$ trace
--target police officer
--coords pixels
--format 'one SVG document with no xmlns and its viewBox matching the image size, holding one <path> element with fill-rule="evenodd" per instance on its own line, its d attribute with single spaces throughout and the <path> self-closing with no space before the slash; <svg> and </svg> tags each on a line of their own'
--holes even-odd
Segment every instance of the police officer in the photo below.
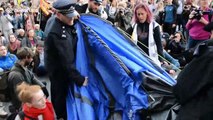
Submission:
<svg viewBox="0 0 213 120">
<path fill-rule="evenodd" d="M 79 14 L 77 12 L 74 7 L 76 2 L 75 2 L 71 0 L 58 0 L 53 3 L 53 7 L 56 11 L 56 14 L 49 20 L 51 20 L 49 26 L 46 26 L 46 32 L 45 49 L 44 47 L 45 55 L 45 63 L 47 70 L 49 74 L 49 78 L 51 83 L 51 100 L 56 113 L 58 119 L 62 119 L 66 120 L 67 119 L 66 104 L 66 100 L 68 89 L 68 85 L 71 85 L 76 84 L 79 86 L 83 86 L 87 85 L 87 77 L 83 76 L 75 69 L 74 64 L 75 54 L 76 48 L 77 38 L 75 30 L 73 26 L 74 22 L 74 19 L 78 17 Z"/>
</svg>

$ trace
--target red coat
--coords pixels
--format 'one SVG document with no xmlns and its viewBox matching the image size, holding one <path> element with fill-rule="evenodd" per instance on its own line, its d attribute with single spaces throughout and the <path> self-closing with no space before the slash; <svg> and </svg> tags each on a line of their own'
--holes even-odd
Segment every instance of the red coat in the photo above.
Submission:
<svg viewBox="0 0 213 120">
<path fill-rule="evenodd" d="M 46 101 L 46 107 L 43 109 L 39 109 L 32 107 L 28 107 L 25 103 L 23 106 L 23 110 L 25 115 L 30 117 L 33 118 L 38 119 L 38 116 L 41 115 L 43 116 L 43 120 L 54 120 L 54 110 L 52 104 L 52 103 L 47 100 Z M 24 120 L 30 120 L 30 118 L 25 117 Z"/>
</svg>

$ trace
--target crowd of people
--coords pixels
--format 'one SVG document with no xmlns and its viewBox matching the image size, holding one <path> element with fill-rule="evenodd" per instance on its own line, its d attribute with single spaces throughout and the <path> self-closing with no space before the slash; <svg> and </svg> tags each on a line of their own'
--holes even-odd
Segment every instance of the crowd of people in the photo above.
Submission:
<svg viewBox="0 0 213 120">
<path fill-rule="evenodd" d="M 53 111 L 55 111 L 58 119 L 67 119 L 66 110 L 66 97 L 68 89 L 67 84 L 76 84 L 79 86 L 86 86 L 88 81 L 88 77 L 82 75 L 74 68 L 75 48 L 77 37 L 73 26 L 75 19 L 78 19 L 81 13 L 89 13 L 97 15 L 110 22 L 118 28 L 130 36 L 135 44 L 141 49 L 158 65 L 165 69 L 169 74 L 174 75 L 186 66 L 192 59 L 193 52 L 198 44 L 211 38 L 212 32 L 203 28 L 212 21 L 212 5 L 210 0 L 198 0 L 197 2 L 192 0 L 142 0 L 132 0 L 128 1 L 122 0 L 97 0 L 79 1 L 76 3 L 71 0 L 57 0 L 53 3 L 48 16 L 42 13 L 42 10 L 36 9 L 31 9 L 31 0 L 26 0 L 17 5 L 12 2 L 0 2 L 0 72 L 11 70 L 8 78 L 10 85 L 10 92 L 13 96 L 11 100 L 12 104 L 11 111 L 18 111 L 22 108 L 28 114 L 32 107 L 35 107 L 34 112 L 38 109 L 46 109 L 52 116 L 48 116 L 47 113 L 42 113 L 47 120 L 54 118 Z M 35 75 L 39 76 L 48 75 L 51 82 L 51 96 L 53 106 L 46 98 L 49 94 L 44 84 L 35 77 Z M 0 115 L 6 116 L 8 114 L 0 107 Z M 19 91 L 17 95 L 16 88 Z M 29 92 L 28 89 L 34 90 Z M 41 99 L 42 103 L 38 103 Z M 58 64 L 59 61 L 63 64 Z M 31 94 L 36 94 L 37 97 Z M 37 115 L 32 117 L 38 117 Z"/>
</svg>

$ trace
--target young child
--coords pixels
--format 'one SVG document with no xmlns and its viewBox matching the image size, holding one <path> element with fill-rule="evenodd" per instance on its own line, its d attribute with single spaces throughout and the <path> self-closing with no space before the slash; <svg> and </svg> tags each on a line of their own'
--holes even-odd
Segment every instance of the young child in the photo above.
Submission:
<svg viewBox="0 0 213 120">
<path fill-rule="evenodd" d="M 40 86 L 36 85 L 30 85 L 24 82 L 18 86 L 17 89 L 18 96 L 20 100 L 23 103 L 22 110 L 24 114 L 24 120 L 28 120 L 33 119 L 37 120 L 38 118 L 38 116 L 42 116 L 43 120 L 54 120 L 54 110 L 51 102 L 47 100 Z M 20 116 L 18 116 L 15 118 L 19 117 L 20 119 Z"/>
</svg>

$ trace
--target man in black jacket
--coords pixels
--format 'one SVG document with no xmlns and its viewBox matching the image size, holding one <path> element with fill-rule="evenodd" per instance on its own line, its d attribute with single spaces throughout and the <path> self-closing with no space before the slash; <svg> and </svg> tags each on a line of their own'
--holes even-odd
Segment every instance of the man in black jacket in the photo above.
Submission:
<svg viewBox="0 0 213 120">
<path fill-rule="evenodd" d="M 27 66 L 31 63 L 33 59 L 33 55 L 34 55 L 31 49 L 26 47 L 23 47 L 17 51 L 17 54 L 18 62 L 16 62 L 11 71 L 9 74 L 8 78 L 9 84 L 9 88 L 11 99 L 12 105 L 11 110 L 16 110 L 14 111 L 10 111 L 13 112 L 20 110 L 22 102 L 18 99 L 18 97 L 16 93 L 16 87 L 23 82 L 25 82 L 29 84 L 32 84 L 41 86 L 42 89 L 46 96 L 48 97 L 48 93 L 46 88 L 44 84 L 35 77 L 33 73 L 29 70 L 28 70 Z"/>
<path fill-rule="evenodd" d="M 48 21 L 49 25 L 50 26 L 46 26 L 45 31 L 46 37 L 44 51 L 45 61 L 45 65 L 49 74 L 49 76 L 51 84 L 51 100 L 56 113 L 58 119 L 62 119 L 66 120 L 67 119 L 66 108 L 66 99 L 68 91 L 68 87 L 69 85 L 73 86 L 75 84 L 74 83 L 79 86 L 83 86 L 87 85 L 87 77 L 83 76 L 76 70 L 74 62 L 75 60 L 75 55 L 77 40 L 76 32 L 73 26 L 74 22 L 74 19 L 78 17 L 79 14 L 75 10 L 74 6 L 76 6 L 74 2 L 70 0 L 57 0 L 57 1 L 53 3 L 53 6 L 56 11 L 56 15 L 49 19 L 52 21 Z"/>
</svg>

